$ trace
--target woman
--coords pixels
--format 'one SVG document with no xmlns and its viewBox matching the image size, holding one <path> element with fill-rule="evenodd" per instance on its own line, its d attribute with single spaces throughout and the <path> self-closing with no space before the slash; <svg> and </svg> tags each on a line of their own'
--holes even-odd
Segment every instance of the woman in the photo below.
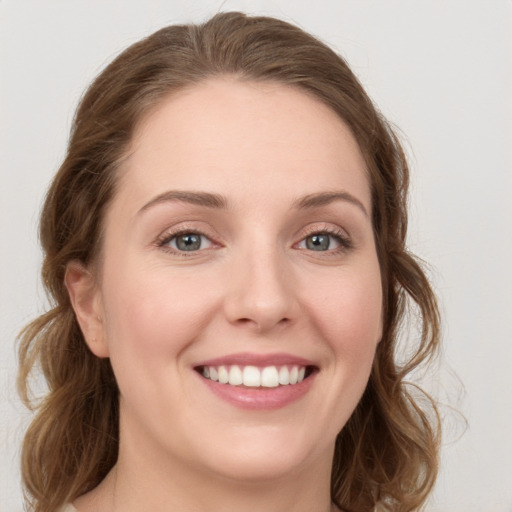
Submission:
<svg viewBox="0 0 512 512">
<path fill-rule="evenodd" d="M 410 511 L 422 507 L 433 485 L 437 471 L 438 423 L 433 401 L 412 396 L 405 379 L 409 372 L 434 354 L 439 339 L 437 304 L 424 273 L 405 247 L 408 173 L 405 158 L 396 138 L 343 60 L 319 41 L 295 27 L 275 19 L 224 12 L 202 25 L 167 27 L 129 48 L 111 63 L 90 86 L 78 109 L 66 157 L 49 191 L 41 218 L 41 238 L 45 254 L 42 278 L 54 301 L 54 308 L 24 329 L 20 347 L 20 390 L 29 405 L 26 382 L 33 366 L 39 362 L 50 388 L 23 442 L 23 475 L 28 500 L 35 511 L 76 510 L 80 512 L 162 510 Z M 396 349 L 399 328 L 411 298 L 422 321 L 421 339 L 406 362 Z"/>
</svg>

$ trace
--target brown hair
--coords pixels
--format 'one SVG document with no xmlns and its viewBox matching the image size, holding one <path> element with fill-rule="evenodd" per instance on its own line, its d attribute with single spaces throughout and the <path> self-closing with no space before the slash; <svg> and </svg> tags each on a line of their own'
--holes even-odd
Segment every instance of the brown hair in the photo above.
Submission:
<svg viewBox="0 0 512 512">
<path fill-rule="evenodd" d="M 384 301 L 384 328 L 367 388 L 353 415 L 337 437 L 331 488 L 332 501 L 343 510 L 358 512 L 374 510 L 411 511 L 422 507 L 438 473 L 439 421 L 434 401 L 404 380 L 410 371 L 433 357 L 439 343 L 439 317 L 435 297 L 420 265 L 406 250 L 408 168 L 404 153 L 394 133 L 368 97 L 344 60 L 321 42 L 293 25 L 269 17 L 251 17 L 238 13 L 220 13 L 202 25 L 169 26 L 124 50 L 94 81 L 82 99 L 74 120 L 67 155 L 47 194 L 40 225 L 40 235 L 45 257 L 41 277 L 52 301 L 52 309 L 28 325 L 20 336 L 19 390 L 26 403 L 38 411 L 24 438 L 22 468 L 27 501 L 35 512 L 49 512 L 97 486 L 116 462 L 118 446 L 118 390 L 109 360 L 97 358 L 88 350 L 76 319 L 63 281 L 67 263 L 76 259 L 87 265 L 95 262 L 101 242 L 102 219 L 115 190 L 115 172 L 125 153 L 135 127 L 142 117 L 166 95 L 216 75 L 231 75 L 240 80 L 270 80 L 302 89 L 331 107 L 352 130 L 366 161 L 372 189 L 374 232 L 381 269 Z M 399 329 L 410 303 L 416 306 L 422 332 L 406 363 L 397 363 L 397 344 Z M 30 372 L 40 365 L 48 386 L 48 394 L 37 403 L 28 394 Z"/>
</svg>

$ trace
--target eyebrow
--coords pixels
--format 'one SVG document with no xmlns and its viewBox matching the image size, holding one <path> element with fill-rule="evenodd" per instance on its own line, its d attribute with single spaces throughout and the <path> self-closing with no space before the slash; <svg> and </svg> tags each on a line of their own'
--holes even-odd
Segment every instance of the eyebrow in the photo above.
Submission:
<svg viewBox="0 0 512 512">
<path fill-rule="evenodd" d="M 330 192 L 322 192 L 310 194 L 298 199 L 295 203 L 295 207 L 299 209 L 306 209 L 319 207 L 327 205 L 335 201 L 343 201 L 348 202 L 356 206 L 367 216 L 369 215 L 363 203 L 357 198 L 351 194 L 345 191 L 334 191 Z"/>
<path fill-rule="evenodd" d="M 227 201 L 223 196 L 216 194 L 204 192 L 184 191 L 177 191 L 171 190 L 158 195 L 152 199 L 139 210 L 138 214 L 140 214 L 154 206 L 162 203 L 176 201 L 207 207 L 208 208 L 223 209 L 227 209 Z"/>
<path fill-rule="evenodd" d="M 140 214 L 154 206 L 162 203 L 175 201 L 182 202 L 214 209 L 227 209 L 227 200 L 224 196 L 217 194 L 205 192 L 170 190 L 156 196 L 143 206 L 137 213 Z M 294 203 L 294 207 L 298 209 L 310 209 L 324 206 L 336 201 L 346 201 L 356 206 L 368 217 L 368 213 L 362 202 L 351 194 L 345 191 L 333 191 L 331 192 L 320 192 L 307 195 L 298 199 Z"/>
</svg>

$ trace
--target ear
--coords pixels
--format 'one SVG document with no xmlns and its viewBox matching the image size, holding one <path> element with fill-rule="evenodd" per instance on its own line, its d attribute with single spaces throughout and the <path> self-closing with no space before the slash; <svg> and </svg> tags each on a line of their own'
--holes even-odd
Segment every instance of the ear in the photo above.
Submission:
<svg viewBox="0 0 512 512">
<path fill-rule="evenodd" d="M 86 342 L 89 348 L 97 357 L 104 358 L 108 357 L 109 353 L 104 326 L 104 318 L 101 294 L 94 276 L 83 264 L 77 261 L 72 261 L 67 266 L 64 281 L 78 322 Z"/>
</svg>

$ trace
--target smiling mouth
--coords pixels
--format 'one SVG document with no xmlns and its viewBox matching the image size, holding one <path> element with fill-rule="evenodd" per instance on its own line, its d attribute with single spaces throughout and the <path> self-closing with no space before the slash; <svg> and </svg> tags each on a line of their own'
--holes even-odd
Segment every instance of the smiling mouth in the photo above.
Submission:
<svg viewBox="0 0 512 512">
<path fill-rule="evenodd" d="M 300 383 L 306 379 L 316 371 L 316 367 L 312 366 L 290 365 L 269 366 L 261 367 L 250 365 L 231 365 L 205 366 L 196 367 L 195 370 L 206 379 L 223 384 L 240 387 L 253 388 L 276 388 L 282 386 L 292 386 Z"/>
</svg>

